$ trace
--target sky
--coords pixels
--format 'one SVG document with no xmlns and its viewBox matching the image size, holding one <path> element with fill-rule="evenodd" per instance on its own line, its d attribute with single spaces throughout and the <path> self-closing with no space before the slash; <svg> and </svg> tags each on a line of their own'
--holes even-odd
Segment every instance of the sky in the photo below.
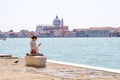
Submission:
<svg viewBox="0 0 120 80">
<path fill-rule="evenodd" d="M 51 24 L 53 23 L 53 19 L 55 19 L 55 17 L 57 14 L 60 19 L 63 18 L 64 20 L 64 25 L 70 26 L 69 27 L 70 30 L 80 28 L 99 27 L 109 26 L 112 27 L 120 27 L 120 0 L 0 0 L 0 30 L 3 31 L 8 31 L 11 29 L 13 29 L 15 31 L 19 31 L 23 29 L 26 29 L 31 31 L 35 31 L 36 27 L 36 25 L 45 24 Z"/>
</svg>

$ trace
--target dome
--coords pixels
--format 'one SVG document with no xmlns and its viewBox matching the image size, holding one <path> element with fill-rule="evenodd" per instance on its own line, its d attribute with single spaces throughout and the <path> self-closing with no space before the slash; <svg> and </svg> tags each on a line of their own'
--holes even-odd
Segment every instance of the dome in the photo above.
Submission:
<svg viewBox="0 0 120 80">
<path fill-rule="evenodd" d="M 56 17 L 53 21 L 53 25 L 58 26 L 62 23 L 61 22 L 59 18 L 58 17 L 57 15 Z"/>
</svg>

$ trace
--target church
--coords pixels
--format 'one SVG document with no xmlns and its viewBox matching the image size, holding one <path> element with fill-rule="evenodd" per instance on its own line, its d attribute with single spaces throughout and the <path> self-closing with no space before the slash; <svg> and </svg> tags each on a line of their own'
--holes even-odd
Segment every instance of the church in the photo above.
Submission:
<svg viewBox="0 0 120 80">
<path fill-rule="evenodd" d="M 63 18 L 60 20 L 58 16 L 56 15 L 55 19 L 53 20 L 53 24 L 49 25 L 42 25 L 44 24 L 38 25 L 36 27 L 36 35 L 39 37 L 43 36 L 47 37 L 54 36 L 54 32 L 61 32 L 68 31 L 68 26 L 65 26 L 64 23 Z"/>
</svg>

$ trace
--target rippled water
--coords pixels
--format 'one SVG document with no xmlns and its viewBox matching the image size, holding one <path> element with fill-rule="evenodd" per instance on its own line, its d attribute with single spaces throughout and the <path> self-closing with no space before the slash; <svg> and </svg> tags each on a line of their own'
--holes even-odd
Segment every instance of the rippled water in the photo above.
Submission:
<svg viewBox="0 0 120 80">
<path fill-rule="evenodd" d="M 109 68 L 120 69 L 120 38 L 39 38 L 37 42 L 38 43 L 42 43 L 42 45 L 39 50 L 40 50 L 41 53 L 45 53 L 44 54 L 48 59 L 53 60 L 69 62 L 73 63 L 82 64 L 90 65 L 95 66 L 104 67 Z M 27 38 L 17 38 L 13 39 L 13 38 L 11 39 L 7 39 L 6 41 L 0 40 L 0 53 L 12 54 L 14 56 L 22 57 L 27 53 L 28 53 L 30 48 L 29 47 L 29 43 L 31 39 Z"/>
</svg>

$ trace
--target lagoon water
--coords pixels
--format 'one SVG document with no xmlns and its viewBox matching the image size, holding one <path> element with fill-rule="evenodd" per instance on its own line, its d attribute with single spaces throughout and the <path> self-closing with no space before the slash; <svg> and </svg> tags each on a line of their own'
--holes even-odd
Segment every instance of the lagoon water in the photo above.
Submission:
<svg viewBox="0 0 120 80">
<path fill-rule="evenodd" d="M 120 70 L 120 38 L 38 38 L 37 44 L 38 43 L 42 43 L 42 45 L 39 50 L 42 53 L 50 60 L 54 60 L 68 62 L 80 64 L 90 65 L 93 66 L 109 68 L 118 69 Z M 4 53 L 13 55 L 14 56 L 20 57 L 24 57 L 26 53 L 28 53 L 30 49 L 29 47 L 29 43 L 31 39 L 27 38 L 7 38 L 7 40 L 6 41 L 0 40 L 0 53 Z"/>
</svg>

